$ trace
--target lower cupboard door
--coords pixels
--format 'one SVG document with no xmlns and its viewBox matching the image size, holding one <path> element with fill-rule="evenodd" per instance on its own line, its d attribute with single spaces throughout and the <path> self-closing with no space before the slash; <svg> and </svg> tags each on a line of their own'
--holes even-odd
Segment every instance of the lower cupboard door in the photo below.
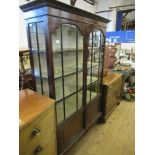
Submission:
<svg viewBox="0 0 155 155">
<path fill-rule="evenodd" d="M 63 122 L 63 123 L 59 125 L 61 126 L 58 126 L 57 135 L 58 135 L 57 140 L 58 138 L 58 152 L 62 152 L 63 149 L 67 146 L 74 141 L 75 137 L 76 139 L 78 135 L 84 130 L 83 121 L 83 109 L 82 109 L 79 111 L 67 120 Z"/>
</svg>

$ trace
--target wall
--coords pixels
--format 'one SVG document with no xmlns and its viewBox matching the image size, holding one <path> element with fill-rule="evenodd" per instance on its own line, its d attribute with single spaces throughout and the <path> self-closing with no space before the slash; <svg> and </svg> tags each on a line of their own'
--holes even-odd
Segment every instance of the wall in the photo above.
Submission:
<svg viewBox="0 0 155 155">
<path fill-rule="evenodd" d="M 19 35 L 19 44 L 20 48 L 27 48 L 28 46 L 27 38 L 26 29 L 25 25 L 23 12 L 20 10 L 19 13 L 19 25 L 20 23 L 19 28 L 20 26 Z M 95 13 L 96 9 L 96 7 L 87 3 L 82 0 L 77 0 L 76 5 L 75 3 L 75 7 L 79 8 L 92 13 Z M 70 0 L 58 0 L 62 2 L 70 5 Z M 19 3 L 19 5 L 21 5 L 25 3 L 28 3 L 24 0 L 20 0 Z"/>
<path fill-rule="evenodd" d="M 109 7 L 112 7 L 126 5 L 135 4 L 135 0 L 97 0 L 98 4 L 97 2 L 96 8 L 96 12 L 102 11 L 109 10 Z M 102 16 L 102 17 L 110 19 L 111 21 L 107 26 L 107 31 L 115 31 L 116 21 L 117 9 L 115 8 L 111 10 L 113 11 L 111 12 L 97 13 L 97 15 Z M 118 8 L 121 10 L 130 9 L 134 8 L 134 6 L 132 6 L 128 7 Z M 131 15 L 129 16 L 131 16 L 135 15 L 133 14 Z"/>
</svg>

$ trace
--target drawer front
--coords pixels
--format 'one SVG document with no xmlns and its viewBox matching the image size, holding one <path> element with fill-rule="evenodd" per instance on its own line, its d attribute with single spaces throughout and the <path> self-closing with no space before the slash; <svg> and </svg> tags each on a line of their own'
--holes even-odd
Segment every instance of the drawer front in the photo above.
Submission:
<svg viewBox="0 0 155 155">
<path fill-rule="evenodd" d="M 35 148 L 40 142 L 43 145 L 47 144 L 47 143 L 51 138 L 51 136 L 54 136 L 55 139 L 56 132 L 55 125 L 56 127 L 55 120 L 55 116 L 54 112 L 51 111 L 51 109 L 47 111 L 46 112 L 38 118 L 33 121 L 35 122 L 33 122 L 25 128 L 24 129 L 20 131 L 19 142 L 20 152 L 22 152 L 31 148 Z"/>
<path fill-rule="evenodd" d="M 57 154 L 57 150 L 55 148 L 57 147 L 53 148 L 50 146 L 52 146 L 51 141 L 51 139 L 49 143 L 48 141 L 47 144 L 39 144 L 35 147 L 25 151 L 26 152 L 24 152 L 19 155 L 56 155 Z"/>
<path fill-rule="evenodd" d="M 106 108 L 106 113 L 107 113 L 112 109 L 114 105 L 118 103 L 121 95 L 122 83 L 122 79 L 121 77 L 119 78 L 110 85 L 109 85 L 107 93 Z"/>
</svg>

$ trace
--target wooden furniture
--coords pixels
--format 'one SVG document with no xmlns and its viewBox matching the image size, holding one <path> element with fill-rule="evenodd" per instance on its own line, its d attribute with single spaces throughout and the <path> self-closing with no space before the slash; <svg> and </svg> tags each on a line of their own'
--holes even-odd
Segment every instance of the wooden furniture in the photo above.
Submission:
<svg viewBox="0 0 155 155">
<path fill-rule="evenodd" d="M 111 45 L 106 45 L 105 49 L 104 62 L 104 68 L 107 69 L 114 68 L 115 61 L 117 61 L 117 59 L 115 55 L 115 54 L 117 50 L 117 48 L 115 46 Z"/>
<path fill-rule="evenodd" d="M 43 96 L 33 91 L 28 89 L 25 89 L 20 91 L 19 98 L 20 103 L 19 106 L 19 149 L 20 155 L 40 155 L 38 154 L 47 155 L 55 155 L 57 154 L 56 133 L 56 128 L 55 107 L 55 101 L 52 99 L 45 96 Z"/>
<path fill-rule="evenodd" d="M 100 85 L 102 82 L 103 54 L 104 50 L 106 25 L 109 21 L 109 20 L 82 10 L 54 0 L 39 0 L 20 6 L 20 7 L 24 12 L 25 16 L 25 20 L 27 24 L 27 28 L 30 52 L 30 57 L 32 69 L 32 73 L 35 84 L 35 90 L 40 93 L 56 99 L 57 126 L 58 132 L 58 152 L 63 154 L 85 133 L 87 129 L 95 123 L 99 119 L 102 114 L 99 107 L 100 105 L 99 101 L 101 96 Z"/>
<path fill-rule="evenodd" d="M 103 94 L 103 98 L 102 102 L 104 102 L 103 110 L 104 114 L 104 122 L 107 119 L 116 106 L 117 105 L 119 104 L 122 97 L 122 89 L 123 83 L 122 74 L 117 73 L 113 73 L 111 71 L 108 75 L 103 78 L 102 89 L 103 93 L 101 94 Z"/>
<path fill-rule="evenodd" d="M 26 48 L 23 48 L 19 49 L 19 88 L 20 90 L 28 88 L 32 90 L 34 89 L 34 84 L 32 79 L 31 70 L 30 63 L 29 54 L 29 50 Z"/>
</svg>

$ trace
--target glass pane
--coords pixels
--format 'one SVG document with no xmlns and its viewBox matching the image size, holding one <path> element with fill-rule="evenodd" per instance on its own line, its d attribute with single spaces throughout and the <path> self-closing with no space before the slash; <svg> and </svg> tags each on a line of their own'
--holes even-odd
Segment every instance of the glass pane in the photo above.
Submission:
<svg viewBox="0 0 155 155">
<path fill-rule="evenodd" d="M 90 87 L 87 87 L 87 93 L 86 91 L 87 95 L 87 103 L 91 102 L 90 101 Z"/>
<path fill-rule="evenodd" d="M 56 105 L 57 121 L 58 124 L 62 121 L 64 120 L 64 113 L 63 102 L 61 101 L 62 102 L 57 102 Z"/>
<path fill-rule="evenodd" d="M 44 34 L 45 33 L 44 30 L 44 23 L 42 22 L 38 22 L 37 25 L 37 32 L 40 34 Z"/>
<path fill-rule="evenodd" d="M 42 94 L 41 83 L 41 79 L 39 78 L 35 78 L 36 84 L 36 91 L 41 94 Z"/>
<path fill-rule="evenodd" d="M 31 41 L 32 50 L 35 51 L 39 50 L 37 48 L 36 34 L 34 33 L 30 33 Z"/>
<path fill-rule="evenodd" d="M 49 90 L 48 79 L 44 79 L 42 80 L 43 82 L 43 93 L 44 95 L 49 96 Z"/>
<path fill-rule="evenodd" d="M 64 51 L 63 52 L 63 56 L 64 70 L 64 75 L 65 75 L 76 72 L 76 50 L 69 50 L 71 51 L 67 50 L 69 51 L 66 50 Z"/>
<path fill-rule="evenodd" d="M 103 38 L 101 41 L 101 35 L 102 35 L 100 30 L 95 29 L 91 34 L 90 32 L 89 39 L 89 48 L 88 46 L 89 52 L 87 60 L 87 85 L 91 84 L 90 85 L 87 89 L 87 104 L 89 101 L 91 96 L 91 100 L 95 97 L 96 97 L 99 91 L 99 82 L 98 82 L 100 78 L 102 68 L 101 57 L 103 54 L 101 56 L 101 52 L 103 52 Z M 102 42 L 102 46 L 101 44 Z M 91 91 L 91 95 L 90 94 Z"/>
<path fill-rule="evenodd" d="M 60 31 L 61 33 L 61 29 L 60 27 L 54 32 L 56 33 L 52 34 L 52 39 L 53 53 L 54 69 L 54 76 L 55 78 L 63 76 L 62 75 L 62 60 L 61 55 L 62 57 L 61 48 L 61 35 Z"/>
<path fill-rule="evenodd" d="M 82 106 L 82 91 L 79 91 L 78 94 L 78 108 L 79 110 Z"/>
<path fill-rule="evenodd" d="M 54 76 L 55 78 L 63 76 L 62 75 L 62 65 L 61 61 L 62 63 L 61 54 L 60 52 L 54 52 L 53 54 L 54 60 L 53 58 L 54 62 Z"/>
<path fill-rule="evenodd" d="M 73 95 L 72 95 L 69 97 L 65 99 L 65 110 L 66 116 L 65 114 L 66 118 L 70 115 L 74 113 L 76 110 L 76 94 L 75 94 Z"/>
<path fill-rule="evenodd" d="M 47 70 L 47 65 L 46 54 L 44 53 L 40 53 L 40 57 L 41 69 L 42 77 L 46 77 L 47 79 L 48 75 Z"/>
<path fill-rule="evenodd" d="M 33 24 L 29 24 L 30 36 L 31 43 L 32 49 L 33 50 L 35 50 L 36 52 L 37 48 L 37 44 L 36 33 L 36 26 L 34 22 Z"/>
<path fill-rule="evenodd" d="M 46 46 L 45 42 L 45 38 L 44 27 L 43 22 L 38 22 L 37 25 L 37 33 L 38 37 L 39 47 L 40 52 L 46 52 L 46 47 L 45 44 Z"/>
<path fill-rule="evenodd" d="M 91 66 L 92 68 L 92 62 L 91 64 L 92 58 L 92 54 L 93 50 L 91 49 L 89 49 L 89 51 L 87 61 L 87 85 L 89 85 L 90 84 L 92 80 L 91 79 L 92 71 Z"/>
<path fill-rule="evenodd" d="M 33 52 L 33 57 L 34 71 L 34 75 L 36 76 L 40 76 L 40 70 L 39 65 L 38 52 Z"/>
<path fill-rule="evenodd" d="M 98 82 L 96 82 L 90 86 L 91 94 L 91 100 L 95 97 L 97 96 L 98 86 Z"/>
<path fill-rule="evenodd" d="M 96 66 L 92 68 L 92 76 L 97 78 L 98 78 L 98 76 L 99 66 Z M 95 80 L 95 78 L 92 80 L 94 82 L 93 80 Z M 97 80 L 97 79 L 96 78 L 96 80 Z"/>
<path fill-rule="evenodd" d="M 78 90 L 82 89 L 83 85 L 83 72 L 79 72 L 78 75 Z"/>
<path fill-rule="evenodd" d="M 62 78 L 58 78 L 60 79 L 56 79 L 55 82 L 55 87 L 56 101 L 57 101 L 63 98 L 63 91 L 62 82 Z"/>
<path fill-rule="evenodd" d="M 80 31 L 79 32 L 79 28 L 77 32 L 78 34 L 78 71 L 84 70 L 83 69 L 83 37 Z"/>
<path fill-rule="evenodd" d="M 100 33 L 102 33 L 98 30 L 94 30 L 93 35 L 93 48 L 99 48 L 100 46 Z"/>
<path fill-rule="evenodd" d="M 74 75 L 71 75 L 64 77 L 64 84 L 65 92 L 65 96 L 67 96 L 76 91 L 76 74 L 72 74 Z"/>
<path fill-rule="evenodd" d="M 62 42 L 63 48 L 63 55 L 64 71 L 64 75 L 70 74 L 71 73 L 76 72 L 76 28 L 77 30 L 76 26 L 68 24 L 63 24 L 62 27 L 62 36 L 63 44 Z"/>
<path fill-rule="evenodd" d="M 39 51 L 42 52 L 46 52 L 46 47 L 45 44 L 46 46 L 45 41 L 45 34 L 39 34 L 38 32 L 38 37 L 39 47 Z"/>
</svg>

